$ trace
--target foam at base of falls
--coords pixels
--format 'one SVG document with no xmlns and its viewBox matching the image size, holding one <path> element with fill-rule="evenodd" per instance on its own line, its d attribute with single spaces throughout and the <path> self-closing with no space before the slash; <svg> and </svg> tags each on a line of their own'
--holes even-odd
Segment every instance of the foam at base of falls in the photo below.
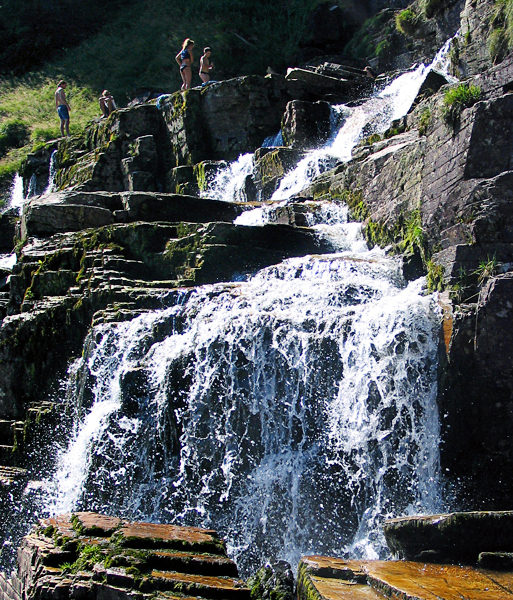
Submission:
<svg viewBox="0 0 513 600">
<path fill-rule="evenodd" d="M 296 563 L 301 554 L 313 552 L 347 553 L 350 547 L 367 556 L 385 552 L 377 518 L 410 510 L 434 510 L 438 501 L 437 452 L 429 432 L 436 429 L 436 359 L 438 316 L 432 297 L 422 295 L 420 282 L 405 286 L 398 263 L 376 251 L 296 258 L 262 270 L 246 283 L 209 285 L 192 290 L 174 307 L 140 316 L 131 322 L 102 325 L 94 329 L 69 385 L 79 407 L 85 394 L 93 404 L 77 422 L 76 433 L 60 461 L 60 470 L 53 479 L 54 510 L 86 509 L 113 512 L 129 517 L 215 527 L 226 537 L 231 553 L 246 573 L 273 555 Z M 418 481 L 427 469 L 433 476 L 428 483 Z"/>
</svg>

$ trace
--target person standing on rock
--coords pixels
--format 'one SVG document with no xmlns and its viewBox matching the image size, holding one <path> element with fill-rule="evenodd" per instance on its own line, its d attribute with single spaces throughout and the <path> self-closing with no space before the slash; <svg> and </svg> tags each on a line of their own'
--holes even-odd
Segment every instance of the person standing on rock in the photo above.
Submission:
<svg viewBox="0 0 513 600">
<path fill-rule="evenodd" d="M 103 90 L 102 94 L 99 99 L 100 108 L 102 112 L 102 118 L 107 118 L 113 111 L 117 109 L 115 101 L 111 93 L 107 90 Z"/>
<path fill-rule="evenodd" d="M 200 61 L 200 65 L 199 76 L 204 84 L 208 83 L 210 80 L 210 73 L 214 66 L 210 59 L 212 51 L 210 47 L 205 47 L 202 55 Z"/>
<path fill-rule="evenodd" d="M 181 51 L 176 55 L 175 59 L 180 67 L 180 72 L 183 82 L 181 87 L 182 91 L 191 88 L 192 74 L 192 65 L 194 61 L 193 54 L 194 41 L 188 38 L 186 38 L 183 43 Z"/>
<path fill-rule="evenodd" d="M 69 126 L 70 117 L 69 113 L 71 109 L 67 101 L 65 91 L 67 84 L 64 80 L 59 81 L 57 89 L 55 93 L 55 101 L 56 107 L 60 120 L 60 127 L 61 135 L 64 136 L 64 132 L 65 130 L 68 137 L 70 135 Z"/>
</svg>

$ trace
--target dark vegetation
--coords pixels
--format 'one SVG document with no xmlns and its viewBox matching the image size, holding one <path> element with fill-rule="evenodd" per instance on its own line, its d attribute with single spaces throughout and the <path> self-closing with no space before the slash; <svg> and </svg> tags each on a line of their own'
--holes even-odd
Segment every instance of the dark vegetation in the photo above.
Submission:
<svg viewBox="0 0 513 600">
<path fill-rule="evenodd" d="M 127 5 L 130 0 L 111 0 L 107 3 L 102 0 L 90 0 L 85 1 L 67 0 L 2 0 L 0 7 L 0 74 L 22 74 L 37 67 L 52 58 L 65 48 L 75 45 L 89 36 L 110 20 L 119 8 Z M 131 0 L 133 5 L 136 0 Z"/>
</svg>

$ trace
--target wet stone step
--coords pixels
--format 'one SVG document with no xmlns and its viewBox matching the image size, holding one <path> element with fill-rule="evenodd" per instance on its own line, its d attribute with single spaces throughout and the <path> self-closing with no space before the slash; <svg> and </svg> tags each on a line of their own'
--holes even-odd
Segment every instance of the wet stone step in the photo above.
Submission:
<svg viewBox="0 0 513 600">
<path fill-rule="evenodd" d="M 151 581 L 155 588 L 160 589 L 168 589 L 191 594 L 196 593 L 202 597 L 217 599 L 230 599 L 249 600 L 251 591 L 247 588 L 242 580 L 225 577 L 218 577 L 159 571 L 153 570 L 151 574 Z"/>
<path fill-rule="evenodd" d="M 316 556 L 303 558 L 298 569 L 298 600 L 374 600 L 386 598 L 407 600 L 513 600 L 513 572 L 509 572 L 452 565 L 407 561 L 351 561 Z"/>
<path fill-rule="evenodd" d="M 202 574 L 212 574 L 235 577 L 237 576 L 237 569 L 235 563 L 230 559 L 225 557 L 185 552 L 158 551 L 151 553 L 148 557 L 148 561 L 156 567 L 163 571 L 174 571 L 183 573 Z"/>
<path fill-rule="evenodd" d="M 16 466 L 16 458 L 14 446 L 8 445 L 0 445 L 0 464 L 7 466 Z"/>
<path fill-rule="evenodd" d="M 84 592 L 82 598 L 125 598 L 183 600 L 187 597 L 217 600 L 249 600 L 249 590 L 238 577 L 237 566 L 227 557 L 224 543 L 213 530 L 164 524 L 129 522 L 117 517 L 88 512 L 77 512 L 39 520 L 38 526 L 23 540 L 18 553 L 18 578 L 24 582 L 23 597 L 56 600 L 74 597 L 78 587 Z"/>
<path fill-rule="evenodd" d="M 402 561 L 378 561 L 367 563 L 364 568 L 368 576 L 369 584 L 388 598 L 400 598 L 406 600 L 429 600 L 433 599 L 442 600 L 513 600 L 513 573 L 505 573 L 494 571 L 488 571 L 453 565 L 441 565 Z"/>
</svg>

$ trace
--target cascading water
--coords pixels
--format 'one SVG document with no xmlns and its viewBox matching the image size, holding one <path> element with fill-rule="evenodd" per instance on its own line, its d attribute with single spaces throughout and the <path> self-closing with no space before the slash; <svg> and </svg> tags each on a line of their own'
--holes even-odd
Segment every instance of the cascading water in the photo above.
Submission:
<svg viewBox="0 0 513 600">
<path fill-rule="evenodd" d="M 229 550 L 245 575 L 273 556 L 295 563 L 302 554 L 321 553 L 372 558 L 387 555 L 379 523 L 387 516 L 441 510 L 436 375 L 440 319 L 435 298 L 423 293 L 422 280 L 407 284 L 403 279 L 399 262 L 378 249 L 367 250 L 359 224 L 347 222 L 347 208 L 335 203 L 311 203 L 308 224 L 333 245 L 333 255 L 296 257 L 262 270 L 243 282 L 208 285 L 177 293 L 173 307 L 143 314 L 128 322 L 97 325 L 89 334 L 82 357 L 71 367 L 66 396 L 75 412 L 73 432 L 59 454 L 56 471 L 44 482 L 40 513 L 82 509 L 103 511 L 131 518 L 215 527 L 227 539 Z M 382 94 L 379 100 L 351 110 L 330 147 L 345 157 L 367 123 L 384 123 L 400 115 L 392 97 Z M 275 206 L 243 214 L 239 224 L 272 222 Z M 250 174 L 251 155 L 231 165 L 231 180 Z M 229 200 L 225 186 L 217 197 Z M 410 72 L 417 90 L 422 81 Z M 296 184 L 287 187 L 288 198 Z"/>
<path fill-rule="evenodd" d="M 294 562 L 306 552 L 355 553 L 372 558 L 385 550 L 378 523 L 385 516 L 436 509 L 439 505 L 436 392 L 436 362 L 439 319 L 433 298 L 421 294 L 421 282 L 405 285 L 398 262 L 385 256 L 381 250 L 367 251 L 355 224 L 340 223 L 345 209 L 326 203 L 316 217 L 318 228 L 329 228 L 326 216 L 336 222 L 337 238 L 353 249 L 322 257 L 305 256 L 264 269 L 245 282 L 204 286 L 183 294 L 174 307 L 142 315 L 130 322 L 101 325 L 91 331 L 83 358 L 75 365 L 69 385 L 77 410 L 76 430 L 51 483 L 52 513 L 80 508 L 112 512 L 129 517 L 217 527 L 227 539 L 231 553 L 246 573 L 272 555 Z"/>
</svg>

